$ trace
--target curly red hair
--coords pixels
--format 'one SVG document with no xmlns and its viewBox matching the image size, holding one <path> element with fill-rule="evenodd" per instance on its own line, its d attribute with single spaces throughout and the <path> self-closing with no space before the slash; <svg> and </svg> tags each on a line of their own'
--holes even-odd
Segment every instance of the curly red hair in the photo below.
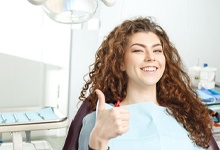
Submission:
<svg viewBox="0 0 220 150">
<path fill-rule="evenodd" d="M 130 36 L 138 32 L 151 32 L 157 35 L 161 41 L 166 61 L 166 67 L 163 75 L 157 84 L 157 98 L 159 105 L 167 107 L 167 112 L 175 118 L 189 133 L 189 137 L 199 146 L 206 148 L 209 146 L 212 125 L 208 110 L 202 103 L 193 89 L 188 75 L 185 70 L 184 66 L 177 50 L 170 41 L 165 31 L 149 17 L 143 18 L 139 17 L 132 20 L 126 20 L 120 25 L 114 28 L 113 32 L 110 32 L 97 51 L 95 59 L 95 63 L 89 67 L 92 68 L 88 74 L 89 78 L 83 88 L 79 98 L 82 102 L 86 99 L 90 100 L 90 105 L 93 110 L 95 110 L 97 99 L 95 92 L 96 89 L 100 89 L 105 95 L 107 103 L 114 103 L 118 100 L 122 100 L 126 97 L 127 79 L 126 73 L 122 71 L 120 67 L 123 62 L 125 49 L 129 36 Z M 86 97 L 88 89 L 90 91 Z"/>
</svg>

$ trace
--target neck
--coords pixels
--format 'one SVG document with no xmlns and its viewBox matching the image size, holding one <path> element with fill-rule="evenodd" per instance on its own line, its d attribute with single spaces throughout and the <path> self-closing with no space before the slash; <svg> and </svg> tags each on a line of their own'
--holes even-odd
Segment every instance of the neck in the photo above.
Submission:
<svg viewBox="0 0 220 150">
<path fill-rule="evenodd" d="M 149 87 L 144 89 L 132 88 L 128 87 L 127 89 L 127 93 L 126 98 L 122 101 L 121 105 L 126 105 L 138 103 L 145 102 L 152 102 L 158 105 L 159 105 L 157 101 L 156 94 L 156 85 L 154 86 L 149 86 Z"/>
</svg>

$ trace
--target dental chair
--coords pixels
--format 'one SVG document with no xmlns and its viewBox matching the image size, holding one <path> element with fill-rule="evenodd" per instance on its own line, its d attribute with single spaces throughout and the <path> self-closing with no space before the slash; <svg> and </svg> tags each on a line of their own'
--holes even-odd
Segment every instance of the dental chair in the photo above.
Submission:
<svg viewBox="0 0 220 150">
<path fill-rule="evenodd" d="M 52 150 L 52 148 L 49 143 L 45 141 L 41 141 L 40 145 L 42 146 L 38 147 L 37 148 L 36 143 L 31 142 L 31 131 L 44 130 L 63 128 L 68 126 L 68 121 L 67 117 L 62 114 L 58 109 L 53 107 L 36 108 L 32 108 L 28 107 L 30 108 L 22 108 L 14 110 L 12 108 L 8 109 L 1 109 L 0 111 L 0 140 L 2 139 L 2 135 L 1 134 L 7 132 L 11 133 L 12 139 L 12 144 L 6 143 L 5 143 L 1 140 L 2 145 L 0 145 L 0 150 L 6 150 L 10 149 L 17 150 L 28 150 L 35 149 L 48 150 Z M 22 137 L 22 132 L 25 132 L 26 136 L 26 140 L 24 143 Z"/>
<path fill-rule="evenodd" d="M 63 150 L 78 150 L 78 140 L 80 132 L 82 125 L 82 121 L 84 117 L 88 114 L 92 112 L 90 108 L 89 107 L 89 101 L 87 100 L 85 100 L 82 104 L 77 113 L 69 128 L 68 134 L 66 138 L 65 144 L 64 145 Z M 208 150 L 219 150 L 219 148 L 215 140 L 212 135 L 210 142 L 210 146 Z"/>
</svg>

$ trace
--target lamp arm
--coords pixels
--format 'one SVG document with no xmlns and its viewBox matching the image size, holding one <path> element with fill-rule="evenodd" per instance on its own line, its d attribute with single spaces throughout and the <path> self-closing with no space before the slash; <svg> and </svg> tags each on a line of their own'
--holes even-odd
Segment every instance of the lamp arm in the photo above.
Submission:
<svg viewBox="0 0 220 150">
<path fill-rule="evenodd" d="M 105 5 L 109 7 L 113 6 L 116 2 L 116 0 L 101 0 Z"/>
</svg>

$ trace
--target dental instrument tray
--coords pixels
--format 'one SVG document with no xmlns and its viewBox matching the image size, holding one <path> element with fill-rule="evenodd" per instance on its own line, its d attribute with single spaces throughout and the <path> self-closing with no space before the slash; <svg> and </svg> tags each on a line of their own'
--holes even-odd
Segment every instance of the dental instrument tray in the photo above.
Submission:
<svg viewBox="0 0 220 150">
<path fill-rule="evenodd" d="M 45 107 L 43 108 L 38 109 L 32 110 L 34 109 L 30 110 L 30 109 L 26 111 L 14 111 L 12 110 L 8 111 L 0 112 L 0 127 L 3 126 L 9 126 L 22 125 L 27 124 L 25 125 L 32 124 L 37 124 L 46 123 L 59 122 L 63 121 L 67 119 L 67 117 L 62 114 L 57 108 L 51 107 Z"/>
</svg>

